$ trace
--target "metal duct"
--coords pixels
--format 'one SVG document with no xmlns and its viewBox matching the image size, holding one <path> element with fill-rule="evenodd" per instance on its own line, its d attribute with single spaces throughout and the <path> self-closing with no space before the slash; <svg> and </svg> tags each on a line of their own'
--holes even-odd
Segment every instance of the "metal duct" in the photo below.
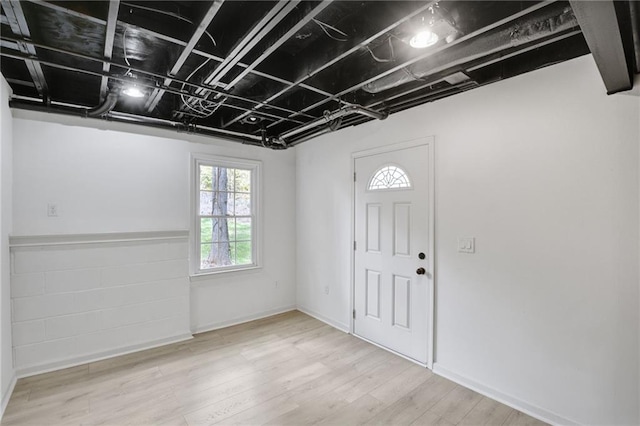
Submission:
<svg viewBox="0 0 640 426">
<path fill-rule="evenodd" d="M 110 92 L 103 103 L 95 108 L 86 110 L 85 115 L 88 117 L 98 117 L 103 115 L 113 110 L 117 103 L 118 99 L 118 95 L 114 92 Z"/>
<path fill-rule="evenodd" d="M 321 125 L 330 123 L 334 120 L 349 114 L 355 113 L 370 117 L 375 119 L 382 120 L 386 119 L 388 116 L 388 112 L 379 112 L 357 105 L 349 105 L 341 108 L 335 111 L 325 111 L 322 118 L 319 118 L 305 125 L 284 133 L 280 135 L 279 139 L 281 140 L 286 139 Z"/>
<path fill-rule="evenodd" d="M 481 38 L 477 38 L 433 55 L 363 86 L 363 90 L 370 93 L 376 93 L 418 80 L 453 67 L 459 67 L 469 62 L 529 43 L 543 39 L 578 27 L 578 22 L 570 6 L 560 4 L 548 7 L 538 13 L 524 17 L 501 29 L 497 29 Z"/>
</svg>

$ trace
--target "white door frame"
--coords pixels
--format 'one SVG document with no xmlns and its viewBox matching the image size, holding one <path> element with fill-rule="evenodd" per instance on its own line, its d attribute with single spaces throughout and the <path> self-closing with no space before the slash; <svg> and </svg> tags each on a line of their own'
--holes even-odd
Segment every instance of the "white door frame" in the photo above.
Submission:
<svg viewBox="0 0 640 426">
<path fill-rule="evenodd" d="M 427 303 L 427 328 L 429 332 L 426 365 L 419 363 L 432 370 L 434 359 L 435 325 L 435 287 L 436 283 L 435 262 L 435 159 L 435 140 L 433 136 L 421 138 L 392 144 L 351 153 L 351 176 L 355 176 L 356 159 L 360 158 L 419 146 L 427 145 L 429 154 L 428 163 L 428 169 L 429 183 L 428 187 L 429 207 L 428 229 L 430 234 L 429 245 L 428 273 L 430 273 L 432 278 L 428 291 L 429 299 Z M 351 248 L 351 276 L 350 309 L 349 313 L 350 323 L 350 333 L 355 336 L 360 337 L 355 334 L 353 312 L 355 304 L 355 250 Z M 351 240 L 352 248 L 355 241 L 356 227 L 356 189 L 354 180 L 351 187 Z M 408 359 L 405 355 L 397 354 Z"/>
</svg>

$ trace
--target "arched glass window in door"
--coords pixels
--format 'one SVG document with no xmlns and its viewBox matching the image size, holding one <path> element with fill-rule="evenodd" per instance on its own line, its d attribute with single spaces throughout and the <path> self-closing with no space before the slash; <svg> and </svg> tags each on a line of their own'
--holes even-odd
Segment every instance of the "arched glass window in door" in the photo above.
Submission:
<svg viewBox="0 0 640 426">
<path fill-rule="evenodd" d="M 399 167 L 394 165 L 386 165 L 377 170 L 369 181 L 368 190 L 400 189 L 411 188 L 411 182 L 406 172 Z"/>
</svg>

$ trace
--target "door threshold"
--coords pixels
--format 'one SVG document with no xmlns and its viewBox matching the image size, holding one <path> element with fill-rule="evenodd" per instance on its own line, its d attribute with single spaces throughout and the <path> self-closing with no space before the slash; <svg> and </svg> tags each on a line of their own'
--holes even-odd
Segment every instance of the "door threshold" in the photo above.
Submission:
<svg viewBox="0 0 640 426">
<path fill-rule="evenodd" d="M 420 366 L 431 370 L 426 363 L 419 361 L 401 353 L 375 342 L 368 339 L 357 334 L 353 331 L 352 335 L 364 341 L 382 349 L 416 364 Z"/>
</svg>

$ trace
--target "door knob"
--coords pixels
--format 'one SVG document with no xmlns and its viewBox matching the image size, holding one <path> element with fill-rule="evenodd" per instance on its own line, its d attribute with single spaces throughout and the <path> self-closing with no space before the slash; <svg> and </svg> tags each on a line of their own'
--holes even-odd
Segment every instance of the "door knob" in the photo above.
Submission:
<svg viewBox="0 0 640 426">
<path fill-rule="evenodd" d="M 426 272 L 425 268 L 421 267 L 417 269 L 416 272 L 419 275 L 424 275 Z"/>
</svg>

